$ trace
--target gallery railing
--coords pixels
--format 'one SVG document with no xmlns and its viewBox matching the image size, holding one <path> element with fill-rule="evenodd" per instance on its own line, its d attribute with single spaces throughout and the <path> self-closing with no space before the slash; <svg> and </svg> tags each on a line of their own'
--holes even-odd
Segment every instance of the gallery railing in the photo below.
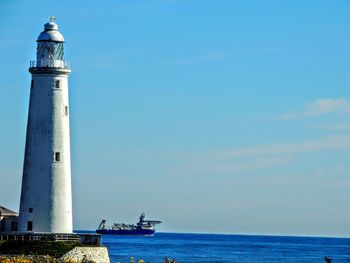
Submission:
<svg viewBox="0 0 350 263">
<path fill-rule="evenodd" d="M 34 60 L 30 61 L 30 68 L 46 68 L 44 67 L 51 68 L 61 68 L 70 69 L 70 63 L 66 61 L 62 60 L 52 60 L 46 59 L 48 60 L 40 60 L 36 61 Z"/>
</svg>

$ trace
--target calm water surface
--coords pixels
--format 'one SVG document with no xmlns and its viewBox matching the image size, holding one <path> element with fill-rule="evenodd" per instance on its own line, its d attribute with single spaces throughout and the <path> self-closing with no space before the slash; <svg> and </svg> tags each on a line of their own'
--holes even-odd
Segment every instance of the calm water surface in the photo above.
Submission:
<svg viewBox="0 0 350 263">
<path fill-rule="evenodd" d="M 323 257 L 327 256 L 333 259 L 333 263 L 341 263 L 350 262 L 350 239 L 346 238 L 326 238 L 302 237 L 230 235 L 206 234 L 156 233 L 153 237 L 117 236 L 107 235 L 103 236 L 102 241 L 104 245 L 108 247 L 111 262 L 129 262 L 130 255 L 136 258 L 141 258 L 152 263 L 163 262 L 163 258 L 166 256 L 177 259 L 179 263 L 188 262 L 194 263 L 205 262 L 230 262 L 251 263 L 255 262 L 264 263 L 278 262 L 289 263 L 314 263 L 325 262 Z"/>
</svg>

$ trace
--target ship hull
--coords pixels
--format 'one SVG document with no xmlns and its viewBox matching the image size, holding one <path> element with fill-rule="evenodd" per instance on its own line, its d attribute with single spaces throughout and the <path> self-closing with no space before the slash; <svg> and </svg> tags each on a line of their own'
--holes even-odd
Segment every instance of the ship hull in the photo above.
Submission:
<svg viewBox="0 0 350 263">
<path fill-rule="evenodd" d="M 95 231 L 97 232 L 96 233 L 104 235 L 137 235 L 144 236 L 153 235 L 155 231 L 156 230 L 147 229 L 143 229 L 125 230 L 121 230 L 103 229 L 99 229 Z"/>
</svg>

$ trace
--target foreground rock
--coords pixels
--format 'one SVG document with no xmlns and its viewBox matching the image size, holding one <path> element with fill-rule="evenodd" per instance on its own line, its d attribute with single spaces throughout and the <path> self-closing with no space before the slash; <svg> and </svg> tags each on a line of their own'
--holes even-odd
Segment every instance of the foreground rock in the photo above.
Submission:
<svg viewBox="0 0 350 263">
<path fill-rule="evenodd" d="M 105 247 L 75 247 L 75 248 L 71 250 L 60 258 L 65 261 L 66 261 L 70 260 L 78 262 L 87 262 L 106 263 L 110 263 L 110 261 L 107 248 Z"/>
</svg>

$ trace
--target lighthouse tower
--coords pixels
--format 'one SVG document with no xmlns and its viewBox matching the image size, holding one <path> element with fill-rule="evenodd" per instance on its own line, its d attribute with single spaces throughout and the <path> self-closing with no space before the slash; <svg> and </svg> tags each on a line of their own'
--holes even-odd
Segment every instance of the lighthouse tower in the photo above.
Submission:
<svg viewBox="0 0 350 263">
<path fill-rule="evenodd" d="M 72 207 L 71 184 L 70 144 L 69 121 L 68 86 L 68 76 L 71 71 L 68 65 L 64 60 L 64 38 L 58 30 L 58 26 L 52 17 L 49 22 L 44 25 L 44 30 L 37 39 L 37 60 L 31 62 L 29 70 L 31 74 L 30 98 L 25 151 L 23 173 L 18 226 L 18 230 L 22 232 L 72 233 Z"/>
</svg>

